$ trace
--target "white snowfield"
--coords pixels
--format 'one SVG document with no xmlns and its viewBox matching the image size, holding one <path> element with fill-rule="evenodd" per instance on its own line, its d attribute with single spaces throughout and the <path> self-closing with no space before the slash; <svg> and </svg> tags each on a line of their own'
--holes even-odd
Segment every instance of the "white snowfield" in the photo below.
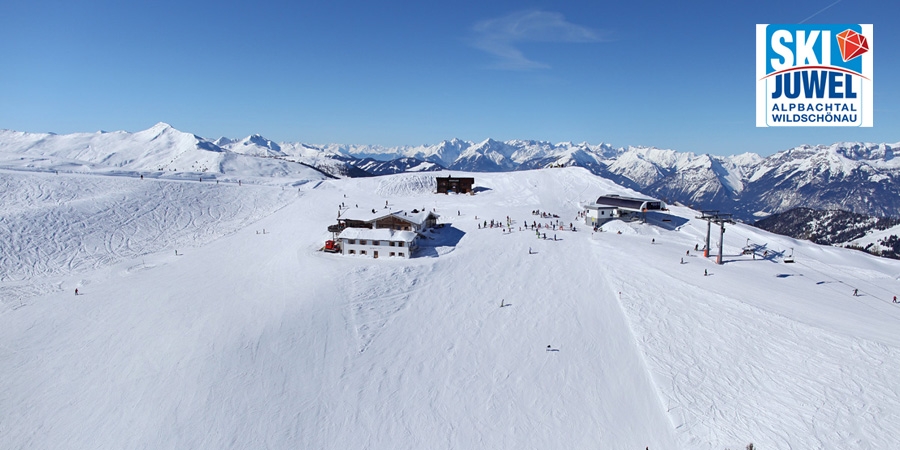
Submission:
<svg viewBox="0 0 900 450">
<path fill-rule="evenodd" d="M 0 392 L 0 449 L 442 449 L 742 449 L 752 441 L 758 449 L 887 449 L 900 447 L 900 307 L 890 300 L 900 292 L 900 262 L 794 240 L 740 224 L 726 228 L 724 266 L 694 250 L 707 229 L 692 210 L 673 207 L 669 219 L 654 216 L 646 224 L 613 222 L 596 234 L 575 220 L 580 203 L 608 193 L 635 194 L 576 167 L 505 173 L 471 173 L 481 191 L 475 195 L 433 195 L 433 173 L 298 183 L 291 177 L 250 185 L 0 170 Z M 413 259 L 351 257 L 320 252 L 340 204 L 381 209 L 386 201 L 391 209 L 434 209 L 445 225 L 429 234 Z M 534 209 L 556 214 L 566 230 L 543 228 L 554 220 L 530 214 Z M 492 220 L 505 224 L 509 216 L 513 230 L 478 227 Z M 739 254 L 748 242 L 760 247 L 756 259 Z M 540 222 L 546 240 L 523 227 Z M 796 264 L 782 262 L 792 247 Z"/>
</svg>

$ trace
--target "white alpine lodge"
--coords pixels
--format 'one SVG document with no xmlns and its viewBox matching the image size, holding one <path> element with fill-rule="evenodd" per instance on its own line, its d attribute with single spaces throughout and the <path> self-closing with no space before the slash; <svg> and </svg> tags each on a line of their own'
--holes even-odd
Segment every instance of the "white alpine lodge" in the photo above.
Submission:
<svg viewBox="0 0 900 450">
<path fill-rule="evenodd" d="M 388 257 L 410 258 L 411 254 L 417 247 L 417 242 L 421 232 L 434 227 L 437 223 L 439 216 L 433 212 L 414 210 L 408 212 L 403 210 L 393 211 L 386 210 L 378 211 L 373 209 L 369 212 L 357 209 L 348 211 L 338 218 L 338 227 L 341 231 L 336 239 L 340 242 L 340 254 L 375 258 Z"/>
</svg>

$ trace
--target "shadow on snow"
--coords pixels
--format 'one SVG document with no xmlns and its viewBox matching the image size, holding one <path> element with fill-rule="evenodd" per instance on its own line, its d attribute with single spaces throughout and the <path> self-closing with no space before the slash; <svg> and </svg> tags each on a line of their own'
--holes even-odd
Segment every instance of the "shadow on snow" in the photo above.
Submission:
<svg viewBox="0 0 900 450">
<path fill-rule="evenodd" d="M 442 247 L 456 247 L 465 234 L 462 230 L 449 225 L 444 225 L 424 234 L 425 238 L 419 241 L 419 247 L 415 257 L 437 257 L 444 252 L 439 252 L 438 249 Z"/>
</svg>

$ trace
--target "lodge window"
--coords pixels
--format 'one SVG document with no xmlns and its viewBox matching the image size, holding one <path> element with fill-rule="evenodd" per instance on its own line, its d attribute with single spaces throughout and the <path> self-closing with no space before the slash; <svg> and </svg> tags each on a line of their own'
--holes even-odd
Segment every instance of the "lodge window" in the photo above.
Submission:
<svg viewBox="0 0 900 450">
<path fill-rule="evenodd" d="M 373 246 L 378 246 L 380 245 L 380 241 L 376 240 L 373 240 L 372 243 Z"/>
<path fill-rule="evenodd" d="M 404 242 L 399 242 L 398 241 L 397 246 L 402 247 L 404 247 Z"/>
<path fill-rule="evenodd" d="M 355 254 L 355 250 L 350 249 L 349 251 L 349 255 L 350 253 L 351 255 Z"/>
<path fill-rule="evenodd" d="M 360 245 L 366 245 L 366 240 L 360 240 Z"/>
<path fill-rule="evenodd" d="M 348 244 L 355 244 L 355 239 L 348 239 Z"/>
<path fill-rule="evenodd" d="M 399 252 L 398 255 L 398 256 L 403 257 L 404 257 L 404 253 L 403 252 Z"/>
<path fill-rule="evenodd" d="M 367 251 L 365 250 L 361 250 L 360 253 L 362 255 L 366 255 L 367 253 Z"/>
<path fill-rule="evenodd" d="M 395 255 L 395 252 L 390 252 L 389 256 L 390 255 L 392 257 L 396 256 Z"/>
</svg>

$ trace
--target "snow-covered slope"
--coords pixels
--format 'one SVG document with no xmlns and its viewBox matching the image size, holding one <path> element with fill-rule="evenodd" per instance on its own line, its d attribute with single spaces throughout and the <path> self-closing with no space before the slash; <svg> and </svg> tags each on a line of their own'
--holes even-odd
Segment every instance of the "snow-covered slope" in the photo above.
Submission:
<svg viewBox="0 0 900 450">
<path fill-rule="evenodd" d="M 862 249 L 873 254 L 889 257 L 896 259 L 900 259 L 900 224 L 886 229 L 874 229 L 870 230 L 863 236 L 846 243 L 846 246 Z"/>
<path fill-rule="evenodd" d="M 743 448 L 751 441 L 759 448 L 896 448 L 900 439 L 892 430 L 899 415 L 900 308 L 889 300 L 900 288 L 900 262 L 786 238 L 743 225 L 730 226 L 725 235 L 725 264 L 719 267 L 692 250 L 707 230 L 692 210 L 674 206 L 671 217 L 651 216 L 647 224 L 612 222 L 602 232 L 547 230 L 552 221 L 531 214 L 535 209 L 557 214 L 567 229 L 582 202 L 604 193 L 634 193 L 578 168 L 471 174 L 482 189 L 476 196 L 434 195 L 432 173 L 311 182 L 298 187 L 258 186 L 0 171 L 5 184 L 0 218 L 7 240 L 1 248 L 0 328 L 0 431 L 4 448 L 600 448 L 703 449 Z M 429 234 L 414 259 L 370 259 L 319 253 L 340 204 L 381 209 L 387 200 L 391 207 L 435 209 L 445 226 Z M 508 215 L 513 230 L 479 227 L 487 221 L 505 222 Z M 758 258 L 737 255 L 748 242 L 758 247 Z M 120 212 L 92 219 L 106 205 L 123 205 Z M 547 240 L 522 227 L 539 222 Z M 796 263 L 783 265 L 781 256 L 792 247 Z"/>
<path fill-rule="evenodd" d="M 261 156 L 272 156 L 280 150 L 277 144 L 271 143 L 267 153 L 259 151 L 260 145 L 265 139 L 258 136 L 235 142 L 222 139 L 218 141 L 245 153 L 233 152 L 195 135 L 179 131 L 163 122 L 148 129 L 134 133 L 121 131 L 109 133 L 103 132 L 62 135 L 29 133 L 0 130 L 0 168 L 69 172 L 128 173 L 136 175 L 176 177 L 196 179 L 204 176 L 231 179 L 264 179 L 274 177 L 292 177 L 308 180 L 326 178 L 322 173 L 296 162 Z"/>
</svg>

